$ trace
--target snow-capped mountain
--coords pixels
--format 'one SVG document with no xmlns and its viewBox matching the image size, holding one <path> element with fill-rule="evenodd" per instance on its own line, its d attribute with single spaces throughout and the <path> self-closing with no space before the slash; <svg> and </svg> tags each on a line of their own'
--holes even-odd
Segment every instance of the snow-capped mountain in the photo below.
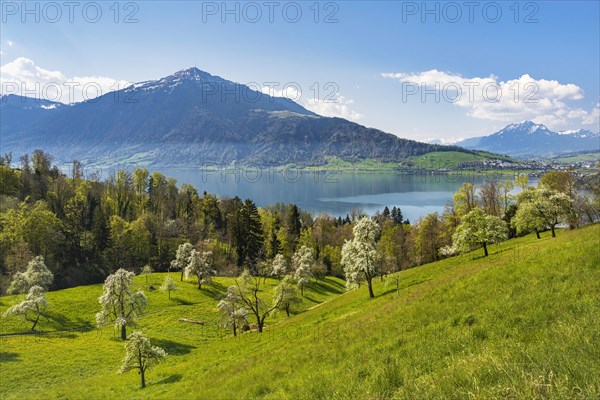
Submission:
<svg viewBox="0 0 600 400">
<path fill-rule="evenodd" d="M 346 160 L 373 159 L 384 161 L 398 161 L 408 156 L 443 150 L 468 151 L 457 147 L 432 145 L 404 139 L 339 118 L 322 117 L 285 98 L 269 96 L 248 86 L 236 83 L 194 68 L 189 68 L 160 79 L 133 84 L 117 92 L 112 92 L 88 101 L 51 109 L 49 103 L 44 115 L 31 124 L 27 122 L 28 116 L 22 113 L 12 119 L 16 124 L 0 126 L 2 153 L 11 151 L 17 156 L 40 148 L 53 154 L 57 161 L 70 161 L 76 159 L 89 163 L 99 163 L 110 165 L 143 164 L 189 166 L 210 163 L 224 164 L 243 163 L 258 165 L 280 165 L 291 163 L 310 165 L 323 164 L 328 157 L 335 156 Z M 0 103 L 3 118 L 15 110 Z"/>
<path fill-rule="evenodd" d="M 456 145 L 469 149 L 490 151 L 516 157 L 531 158 L 539 158 L 580 151 L 600 151 L 600 133 L 596 133 L 582 129 L 570 131 L 555 132 L 549 129 L 544 125 L 529 121 L 508 125 L 499 131 L 487 136 L 471 138 L 456 143 Z"/>
<path fill-rule="evenodd" d="M 577 129 L 579 130 L 571 130 L 559 131 L 558 133 L 561 135 L 570 135 L 571 137 L 584 138 L 588 138 L 596 136 L 598 136 L 598 133 L 595 133 L 589 130 L 581 129 Z"/>
</svg>

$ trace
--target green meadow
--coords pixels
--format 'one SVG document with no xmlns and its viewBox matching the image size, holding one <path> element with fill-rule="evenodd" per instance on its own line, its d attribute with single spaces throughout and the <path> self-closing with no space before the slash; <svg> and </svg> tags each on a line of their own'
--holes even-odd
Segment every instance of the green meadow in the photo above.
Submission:
<svg viewBox="0 0 600 400">
<path fill-rule="evenodd" d="M 39 325 L 40 334 L 29 334 L 30 326 L 13 317 L 1 320 L 0 355 L 0 398 L 5 399 L 47 398 L 79 399 L 194 398 L 217 399 L 246 398 L 287 399 L 435 399 L 439 398 L 588 399 L 600 397 L 600 224 L 572 231 L 560 230 L 554 239 L 546 231 L 539 240 L 533 235 L 510 240 L 490 249 L 490 256 L 483 258 L 481 250 L 404 271 L 374 282 L 375 299 L 369 299 L 366 286 L 346 293 L 343 280 L 328 278 L 309 284 L 303 300 L 288 319 L 283 312 L 268 320 L 263 334 L 252 331 L 236 336 L 218 326 L 219 315 L 216 308 L 219 294 L 234 282 L 232 278 L 219 278 L 199 291 L 195 281 L 179 282 L 179 274 L 173 274 L 180 289 L 170 295 L 148 287 L 159 288 L 166 274 L 135 277 L 135 286 L 145 290 L 150 305 L 136 327 L 169 353 L 168 359 L 146 373 L 147 388 L 139 389 L 139 377 L 134 371 L 120 376 L 117 372 L 124 355 L 124 344 L 113 327 L 95 328 L 95 315 L 103 285 L 86 286 L 46 293 L 49 306 Z M 0 313 L 19 300 L 17 296 L 0 297 Z M 276 279 L 267 279 L 265 295 L 269 302 Z M 204 325 L 179 322 L 180 317 L 202 321 Z"/>
<path fill-rule="evenodd" d="M 411 165 L 422 168 L 434 169 L 443 168 L 452 169 L 456 168 L 459 164 L 467 162 L 486 161 L 486 160 L 497 159 L 507 161 L 516 161 L 509 157 L 481 151 L 475 152 L 476 154 L 451 151 L 446 152 L 432 152 L 417 156 L 412 156 L 407 159 L 407 162 Z"/>
</svg>

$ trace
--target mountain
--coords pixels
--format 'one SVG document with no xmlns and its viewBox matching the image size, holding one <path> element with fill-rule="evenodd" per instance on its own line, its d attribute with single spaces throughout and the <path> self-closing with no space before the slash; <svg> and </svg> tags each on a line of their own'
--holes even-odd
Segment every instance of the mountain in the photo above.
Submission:
<svg viewBox="0 0 600 400">
<path fill-rule="evenodd" d="M 590 131 L 581 129 L 577 130 L 557 132 L 552 131 L 542 124 L 537 124 L 531 121 L 524 122 L 508 125 L 501 130 L 488 136 L 470 138 L 454 144 L 469 149 L 490 151 L 516 157 L 547 157 L 572 152 L 587 150 L 600 150 L 600 133 L 594 133 Z"/>
<path fill-rule="evenodd" d="M 558 133 L 561 135 L 569 135 L 570 137 L 583 138 L 587 138 L 597 136 L 599 135 L 589 130 L 581 129 L 577 129 L 579 130 L 571 130 L 559 131 Z"/>
<path fill-rule="evenodd" d="M 30 128 L 46 116 L 59 109 L 66 107 L 64 104 L 41 99 L 37 99 L 14 95 L 4 95 L 0 96 L 0 112 L 1 122 L 0 127 L 1 131 L 0 139 L 4 139 L 4 133 L 17 131 Z"/>
<path fill-rule="evenodd" d="M 443 139 L 435 138 L 434 139 L 430 139 L 425 141 L 425 143 L 432 144 L 436 144 L 440 145 L 444 144 L 442 140 Z"/>
<path fill-rule="evenodd" d="M 23 120 L 21 125 L 14 123 L 1 127 L 2 152 L 11 151 L 17 155 L 40 148 L 53 154 L 58 162 L 78 159 L 86 163 L 119 164 L 145 164 L 175 166 L 190 166 L 213 162 L 221 165 L 242 164 L 265 165 L 281 165 L 292 163 L 303 165 L 317 165 L 325 163 L 328 157 L 336 156 L 345 160 L 372 159 L 380 161 L 399 161 L 411 155 L 418 155 L 433 151 L 468 151 L 457 147 L 432 145 L 404 139 L 339 118 L 322 117 L 286 98 L 274 97 L 194 68 L 189 68 L 159 80 L 142 82 L 82 103 L 59 107 L 31 122 Z M 8 114 L 13 121 L 19 121 L 23 114 L 12 115 L 15 110 L 0 103 L 2 115 Z"/>
</svg>

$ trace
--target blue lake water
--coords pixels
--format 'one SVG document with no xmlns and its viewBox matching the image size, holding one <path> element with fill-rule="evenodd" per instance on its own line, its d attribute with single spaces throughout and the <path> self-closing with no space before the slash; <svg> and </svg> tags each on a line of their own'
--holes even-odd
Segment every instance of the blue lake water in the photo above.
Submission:
<svg viewBox="0 0 600 400">
<path fill-rule="evenodd" d="M 384 206 L 401 208 L 405 218 L 415 221 L 428 213 L 442 212 L 445 205 L 464 182 L 471 182 L 477 185 L 482 183 L 484 178 L 472 174 L 456 175 L 403 174 L 382 172 L 376 173 L 344 173 L 322 172 L 318 173 L 289 171 L 285 173 L 268 170 L 224 171 L 208 171 L 200 169 L 190 169 L 156 168 L 167 176 L 177 178 L 178 184 L 188 183 L 197 188 L 200 193 L 204 191 L 217 194 L 222 197 L 252 198 L 258 206 L 267 206 L 277 202 L 296 203 L 301 209 L 316 213 L 324 212 L 336 216 L 344 216 L 353 210 L 360 209 L 370 214 L 383 210 Z M 501 179 L 513 179 L 505 176 Z"/>
</svg>

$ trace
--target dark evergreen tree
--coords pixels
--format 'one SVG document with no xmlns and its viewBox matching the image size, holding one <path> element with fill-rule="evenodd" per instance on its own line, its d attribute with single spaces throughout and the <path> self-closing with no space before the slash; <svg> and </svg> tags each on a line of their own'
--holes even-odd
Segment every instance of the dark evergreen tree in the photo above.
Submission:
<svg viewBox="0 0 600 400">
<path fill-rule="evenodd" d="M 393 221 L 396 225 L 401 225 L 403 222 L 403 216 L 400 208 L 398 208 L 395 206 L 394 206 L 391 213 L 391 217 Z"/>
<path fill-rule="evenodd" d="M 297 206 L 294 204 L 288 207 L 287 216 L 287 227 L 290 238 L 292 244 L 292 248 L 295 249 L 296 244 L 300 234 L 302 225 L 301 226 L 300 213 Z"/>
<path fill-rule="evenodd" d="M 103 208 L 101 206 L 97 206 L 94 210 L 93 216 L 92 229 L 92 249 L 96 252 L 101 252 L 108 248 L 110 244 L 110 231 L 108 219 L 104 212 Z"/>
<path fill-rule="evenodd" d="M 258 261 L 263 249 L 263 234 L 261 222 L 257 207 L 253 201 L 249 199 L 246 199 L 242 207 L 243 241 L 245 261 L 250 268 L 251 272 L 255 274 L 258 272 L 257 267 Z"/>
<path fill-rule="evenodd" d="M 266 254 L 268 258 L 274 258 L 281 250 L 280 242 L 279 241 L 277 237 L 277 230 L 275 229 L 271 231 L 269 240 L 270 242 L 270 246 L 269 246 L 271 250 L 270 254 Z"/>
<path fill-rule="evenodd" d="M 388 207 L 386 205 L 382 213 L 382 218 L 383 216 L 384 221 L 386 221 L 390 219 L 390 211 Z"/>
<path fill-rule="evenodd" d="M 241 268 L 243 265 L 246 258 L 246 251 L 242 213 L 243 203 L 237 196 L 232 199 L 225 201 L 223 205 L 226 213 L 226 226 L 227 236 L 230 247 L 235 249 L 236 257 L 236 265 Z"/>
</svg>

